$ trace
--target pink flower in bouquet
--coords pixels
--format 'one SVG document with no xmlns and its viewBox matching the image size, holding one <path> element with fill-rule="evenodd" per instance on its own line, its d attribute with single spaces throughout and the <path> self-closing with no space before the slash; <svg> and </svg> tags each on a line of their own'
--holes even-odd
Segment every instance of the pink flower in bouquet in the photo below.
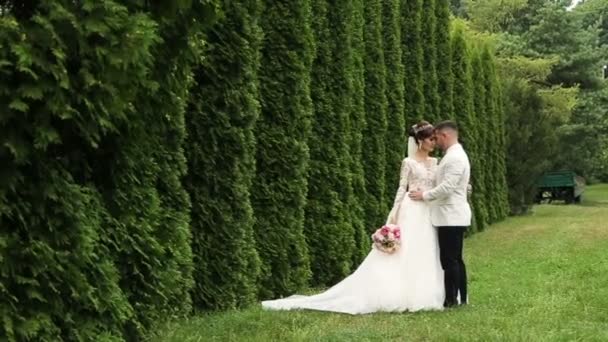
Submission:
<svg viewBox="0 0 608 342">
<path fill-rule="evenodd" d="M 394 230 L 393 233 L 396 239 L 400 239 L 401 235 L 400 228 L 399 230 L 398 228 Z"/>
<path fill-rule="evenodd" d="M 386 236 L 387 236 L 390 231 L 389 227 L 387 226 L 383 226 L 385 227 L 382 227 L 380 231 L 381 235 Z"/>
<path fill-rule="evenodd" d="M 372 234 L 372 240 L 375 242 L 379 242 L 383 239 L 379 236 L 377 235 L 379 234 Z"/>
</svg>

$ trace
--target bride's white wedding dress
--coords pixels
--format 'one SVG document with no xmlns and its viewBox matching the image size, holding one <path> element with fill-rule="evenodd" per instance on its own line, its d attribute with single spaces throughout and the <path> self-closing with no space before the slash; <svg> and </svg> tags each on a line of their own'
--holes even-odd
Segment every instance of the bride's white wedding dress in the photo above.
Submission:
<svg viewBox="0 0 608 342">
<path fill-rule="evenodd" d="M 401 248 L 393 254 L 386 254 L 373 248 L 355 272 L 323 293 L 311 296 L 296 295 L 286 298 L 261 302 L 265 309 L 281 310 L 306 309 L 356 314 L 363 314 L 382 311 L 393 312 L 443 309 L 444 295 L 443 271 L 440 263 L 438 242 L 436 229 L 431 224 L 428 204 L 411 200 L 407 195 L 407 189 L 418 190 L 426 190 L 433 187 L 437 165 L 437 160 L 433 158 L 424 163 L 407 158 L 402 162 L 400 184 L 388 221 L 397 224 L 401 227 Z"/>
</svg>

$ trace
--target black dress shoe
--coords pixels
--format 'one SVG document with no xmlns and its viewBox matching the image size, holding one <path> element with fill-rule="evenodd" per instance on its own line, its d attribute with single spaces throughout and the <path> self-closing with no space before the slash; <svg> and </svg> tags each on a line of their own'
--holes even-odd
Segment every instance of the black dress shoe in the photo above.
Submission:
<svg viewBox="0 0 608 342">
<path fill-rule="evenodd" d="M 448 301 L 444 302 L 444 307 L 447 308 L 455 307 L 456 305 L 456 303 L 451 301 Z"/>
</svg>

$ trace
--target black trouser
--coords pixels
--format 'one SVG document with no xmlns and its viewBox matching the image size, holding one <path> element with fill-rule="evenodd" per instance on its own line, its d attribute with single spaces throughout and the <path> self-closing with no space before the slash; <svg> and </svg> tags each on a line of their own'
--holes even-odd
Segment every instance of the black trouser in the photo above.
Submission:
<svg viewBox="0 0 608 342">
<path fill-rule="evenodd" d="M 466 268 L 462 257 L 464 233 L 467 227 L 455 226 L 445 226 L 441 227 L 437 227 L 440 251 L 440 259 L 444 272 L 445 294 L 445 306 L 452 306 L 457 304 L 457 296 L 460 292 L 460 300 L 462 304 L 467 303 L 467 283 Z"/>
</svg>

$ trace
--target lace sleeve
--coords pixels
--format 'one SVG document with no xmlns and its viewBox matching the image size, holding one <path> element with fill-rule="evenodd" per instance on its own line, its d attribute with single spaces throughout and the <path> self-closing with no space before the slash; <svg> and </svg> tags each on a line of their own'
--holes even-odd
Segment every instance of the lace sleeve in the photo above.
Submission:
<svg viewBox="0 0 608 342">
<path fill-rule="evenodd" d="M 410 167 L 407 161 L 407 159 L 404 159 L 402 163 L 400 174 L 400 180 L 398 189 L 395 198 L 394 202 L 394 206 L 400 203 L 405 195 L 407 191 L 408 183 L 408 178 L 410 171 Z"/>
<path fill-rule="evenodd" d="M 390 212 L 387 220 L 387 224 L 392 223 L 396 223 L 396 218 L 397 214 L 400 204 L 408 190 L 408 180 L 410 172 L 410 167 L 406 159 L 404 159 L 401 166 L 399 187 L 396 194 L 394 202 L 393 207 Z"/>
</svg>

